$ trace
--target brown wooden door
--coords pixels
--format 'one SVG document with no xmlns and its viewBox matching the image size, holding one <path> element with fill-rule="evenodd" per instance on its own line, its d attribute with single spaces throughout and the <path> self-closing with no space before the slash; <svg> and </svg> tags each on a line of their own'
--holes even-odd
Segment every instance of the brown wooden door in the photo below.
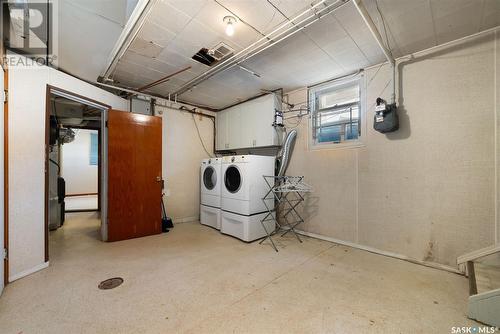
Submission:
<svg viewBox="0 0 500 334">
<path fill-rule="evenodd" d="M 114 110 L 110 110 L 108 114 L 108 241 L 117 241 L 161 233 L 161 177 L 162 127 L 161 118 Z"/>
</svg>

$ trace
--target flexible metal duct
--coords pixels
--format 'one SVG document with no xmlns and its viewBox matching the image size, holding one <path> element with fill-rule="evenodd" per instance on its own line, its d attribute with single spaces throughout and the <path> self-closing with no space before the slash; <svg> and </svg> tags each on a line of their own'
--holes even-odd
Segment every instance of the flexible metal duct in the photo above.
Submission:
<svg viewBox="0 0 500 334">
<path fill-rule="evenodd" d="M 278 174 L 278 176 L 283 176 L 285 173 L 289 163 L 291 155 L 293 151 L 294 146 L 297 135 L 297 131 L 295 129 L 291 131 L 290 131 L 287 136 L 282 147 L 280 156 L 279 157 L 280 164 Z"/>
</svg>

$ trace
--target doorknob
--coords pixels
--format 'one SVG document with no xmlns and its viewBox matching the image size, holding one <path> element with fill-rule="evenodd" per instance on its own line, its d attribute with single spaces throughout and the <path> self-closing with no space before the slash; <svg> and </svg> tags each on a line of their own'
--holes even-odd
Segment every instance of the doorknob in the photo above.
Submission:
<svg viewBox="0 0 500 334">
<path fill-rule="evenodd" d="M 164 189 L 164 180 L 160 177 L 162 176 L 157 176 L 156 178 L 156 182 L 161 183 L 161 189 Z"/>
</svg>

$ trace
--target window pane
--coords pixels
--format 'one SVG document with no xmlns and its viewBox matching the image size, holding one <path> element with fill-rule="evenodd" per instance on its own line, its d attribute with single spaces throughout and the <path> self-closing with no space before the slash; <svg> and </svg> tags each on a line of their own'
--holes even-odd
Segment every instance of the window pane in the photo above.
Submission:
<svg viewBox="0 0 500 334">
<path fill-rule="evenodd" d="M 89 165 L 98 165 L 98 134 L 96 133 L 91 133 L 90 136 L 90 148 Z"/>
<path fill-rule="evenodd" d="M 359 134 L 358 129 L 359 124 L 357 123 L 353 123 L 352 126 L 348 126 L 346 130 L 346 140 L 349 140 L 358 139 Z"/>
<path fill-rule="evenodd" d="M 318 137 L 318 142 L 322 143 L 325 142 L 340 142 L 341 138 L 342 130 L 340 125 L 336 126 L 333 126 L 325 128 L 320 129 L 320 131 Z"/>
<path fill-rule="evenodd" d="M 357 79 L 346 83 L 324 86 L 311 91 L 311 98 L 314 102 L 313 117 L 314 115 L 313 129 L 314 139 L 316 143 L 340 143 L 346 141 L 358 139 L 360 134 L 361 100 L 360 81 Z"/>
<path fill-rule="evenodd" d="M 320 93 L 319 100 L 319 109 L 323 109 L 328 108 L 335 106 L 359 101 L 359 86 L 360 85 L 356 84 L 351 86 L 325 91 Z"/>
</svg>

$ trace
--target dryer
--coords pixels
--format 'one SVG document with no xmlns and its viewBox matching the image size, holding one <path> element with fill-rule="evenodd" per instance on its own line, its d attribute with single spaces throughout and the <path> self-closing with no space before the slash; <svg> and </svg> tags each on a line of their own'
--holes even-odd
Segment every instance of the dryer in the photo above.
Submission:
<svg viewBox="0 0 500 334">
<path fill-rule="evenodd" d="M 211 158 L 209 159 L 203 159 L 201 164 L 200 173 L 200 223 L 220 230 L 221 226 L 221 185 L 222 181 L 221 170 L 221 158 Z"/>
<path fill-rule="evenodd" d="M 247 216 L 268 211 L 262 199 L 266 194 L 269 189 L 263 177 L 265 175 L 274 175 L 275 171 L 275 157 L 271 156 L 245 155 L 227 156 L 222 158 L 222 168 L 223 182 L 221 192 L 221 209 L 225 211 Z M 272 198 L 265 201 L 269 208 L 274 207 Z"/>
</svg>

